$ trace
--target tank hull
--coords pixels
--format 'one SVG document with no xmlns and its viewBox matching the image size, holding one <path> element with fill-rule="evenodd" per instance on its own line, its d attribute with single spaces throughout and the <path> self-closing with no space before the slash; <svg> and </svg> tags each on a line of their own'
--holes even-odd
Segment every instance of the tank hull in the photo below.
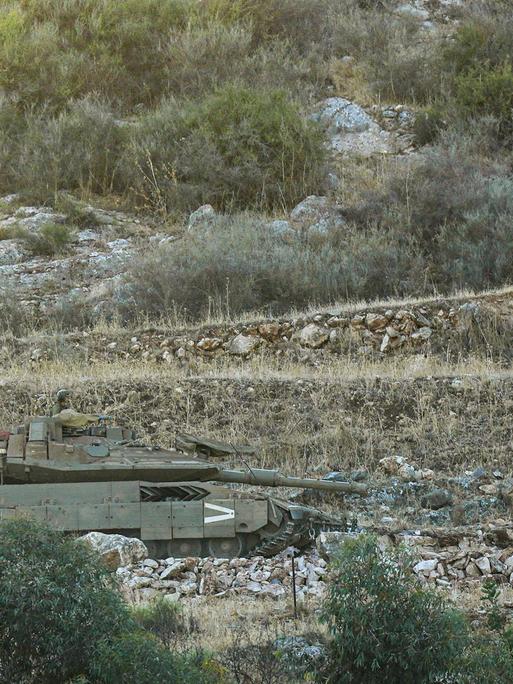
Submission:
<svg viewBox="0 0 513 684">
<path fill-rule="evenodd" d="M 119 533 L 139 538 L 146 543 L 151 553 L 161 557 L 199 555 L 234 557 L 246 555 L 271 555 L 291 545 L 301 546 L 322 529 L 333 529 L 340 526 L 313 509 L 295 505 L 270 497 L 244 494 L 236 490 L 195 481 L 187 482 L 148 482 L 142 481 L 120 482 L 98 482 L 38 484 L 10 484 L 0 486 L 0 519 L 28 516 L 44 522 L 61 531 L 78 535 L 94 530 L 106 533 Z"/>
</svg>

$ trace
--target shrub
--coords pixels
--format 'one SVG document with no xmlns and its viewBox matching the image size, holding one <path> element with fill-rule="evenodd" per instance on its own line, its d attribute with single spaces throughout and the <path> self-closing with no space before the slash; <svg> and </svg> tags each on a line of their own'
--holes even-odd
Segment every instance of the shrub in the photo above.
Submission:
<svg viewBox="0 0 513 684">
<path fill-rule="evenodd" d="M 124 128 L 118 126 L 114 117 L 106 106 L 93 99 L 87 99 L 71 103 L 69 110 L 52 117 L 42 114 L 28 114 L 26 118 L 26 129 L 19 141 L 14 167 L 11 171 L 11 185 L 29 197 L 41 201 L 53 199 L 56 193 L 64 188 L 85 193 L 108 193 L 117 188 L 117 168 L 126 132 Z"/>
<path fill-rule="evenodd" d="M 157 681 L 185 684 L 214 684 L 214 678 L 207 672 L 183 659 L 176 658 L 170 651 L 162 647 L 156 639 L 143 631 L 131 631 L 127 633 L 117 634 L 113 637 L 99 641 L 94 660 L 91 664 L 91 672 L 93 680 L 106 684 L 153 684 Z"/>
<path fill-rule="evenodd" d="M 175 32 L 167 47 L 167 73 L 165 93 L 180 98 L 203 98 L 227 84 L 234 83 L 254 89 L 286 89 L 288 93 L 304 102 L 309 102 L 323 93 L 326 71 L 322 56 L 315 48 L 303 54 L 289 42 L 278 38 L 262 42 L 255 42 L 251 27 L 246 24 L 226 24 L 213 22 L 205 25 L 190 24 L 185 30 Z"/>
<path fill-rule="evenodd" d="M 137 628 L 115 587 L 112 577 L 99 561 L 98 556 L 87 547 L 39 523 L 23 519 L 14 519 L 0 522 L 0 680 L 4 682 L 35 683 L 81 681 L 102 684 L 145 684 L 159 679 L 167 682 L 178 681 L 191 684 L 213 682 L 212 677 L 195 663 L 174 655 L 163 647 L 149 634 Z"/>
<path fill-rule="evenodd" d="M 388 186 L 383 198 L 388 207 L 389 217 L 385 220 L 389 225 L 406 224 L 422 246 L 429 249 L 442 227 L 463 223 L 467 215 L 477 210 L 486 202 L 488 177 L 505 174 L 506 170 L 503 165 L 494 163 L 485 150 L 480 149 L 480 142 L 477 131 L 475 137 L 454 128 L 441 136 L 437 145 L 427 149 L 419 160 L 410 165 L 399 166 L 391 172 L 387 182 Z"/>
<path fill-rule="evenodd" d="M 254 51 L 286 41 L 288 50 L 297 59 L 308 54 L 313 44 L 316 51 L 331 42 L 325 38 L 329 25 L 327 9 L 334 1 L 290 0 L 211 0 L 199 3 L 186 0 L 80 0 L 74 3 L 57 0 L 28 1 L 7 4 L 0 15 L 0 86 L 7 95 L 15 97 L 24 109 L 43 106 L 59 110 L 65 108 L 70 101 L 92 95 L 106 97 L 120 109 L 127 110 L 155 105 L 163 95 L 197 90 L 199 84 L 216 81 L 218 75 L 225 74 L 224 82 L 234 80 L 241 63 L 251 63 Z M 232 42 L 236 34 L 243 38 L 237 46 Z M 249 71 L 245 82 L 251 85 Z"/>
<path fill-rule="evenodd" d="M 446 123 L 444 114 L 442 110 L 439 106 L 431 106 L 419 111 L 416 115 L 414 125 L 414 131 L 417 143 L 422 146 L 434 142 L 442 129 L 446 127 Z"/>
<path fill-rule="evenodd" d="M 0 23 L 0 86 L 8 93 L 15 94 L 26 107 L 49 102 L 54 107 L 62 107 L 70 100 L 94 93 L 104 94 L 129 105 L 139 102 L 148 102 L 159 97 L 165 85 L 166 73 L 166 40 L 171 28 L 183 26 L 187 23 L 188 3 L 182 0 L 125 0 L 121 3 L 114 0 L 81 0 L 72 3 L 59 0 L 28 0 L 2 11 Z"/>
<path fill-rule="evenodd" d="M 418 684 L 440 680 L 452 670 L 466 640 L 466 628 L 462 615 L 448 608 L 441 595 L 421 587 L 412 572 L 405 556 L 391 551 L 381 551 L 376 537 L 364 535 L 344 542 L 334 563 L 334 574 L 324 606 L 324 617 L 332 637 L 328 681 L 337 683 L 350 682 L 368 684 L 384 682 L 391 684 Z"/>
<path fill-rule="evenodd" d="M 341 297 L 374 297 L 403 292 L 421 270 L 412 245 L 388 232 L 370 229 L 366 232 L 349 228 L 318 243 L 302 241 L 299 237 L 286 242 L 274 236 L 265 221 L 247 216 L 220 218 L 210 232 L 191 236 L 166 248 L 160 248 L 132 266 L 128 274 L 123 311 L 125 316 L 136 315 L 161 316 L 177 310 L 193 319 L 212 314 L 228 316 L 264 307 L 270 312 L 279 313 L 292 307 L 331 301 Z"/>
<path fill-rule="evenodd" d="M 322 648 L 318 649 L 318 658 L 306 656 L 308 641 L 302 637 L 286 637 L 276 629 L 267 624 L 263 626 L 261 630 L 256 636 L 247 627 L 238 626 L 229 645 L 219 655 L 219 660 L 230 676 L 230 680 L 237 684 L 296 684 L 303 681 L 317 681 L 318 668 L 322 660 Z"/>
<path fill-rule="evenodd" d="M 330 13 L 331 18 L 333 49 L 335 56 L 340 57 L 350 55 L 364 66 L 364 71 L 374 93 L 381 97 L 405 101 L 409 100 L 427 102 L 439 92 L 438 71 L 436 64 L 437 47 L 435 39 L 419 38 L 421 33 L 421 25 L 416 19 L 405 15 L 398 15 L 384 2 L 362 2 L 358 0 L 345 0 L 341 3 L 335 4 Z"/>
<path fill-rule="evenodd" d="M 158 597 L 148 604 L 135 607 L 132 612 L 133 617 L 136 623 L 145 630 L 152 633 L 163 645 L 169 648 L 174 644 L 179 636 L 190 632 L 195 626 L 187 621 L 183 613 L 182 607 L 176 603 L 172 603 L 160 597 Z"/>
<path fill-rule="evenodd" d="M 513 70 L 510 62 L 494 67 L 475 67 L 457 76 L 455 82 L 455 101 L 462 115 L 467 118 L 476 117 L 480 115 L 493 115 L 499 123 L 499 133 L 502 138 L 513 132 Z"/>
<path fill-rule="evenodd" d="M 274 207 L 293 204 L 306 195 L 318 190 L 323 179 L 324 148 L 321 131 L 311 123 L 304 120 L 297 107 L 280 91 L 259 92 L 230 86 L 200 102 L 180 106 L 176 101 L 169 101 L 140 121 L 132 137 L 131 148 L 125 160 L 128 174 L 132 169 L 132 185 L 139 197 L 154 207 L 169 209 L 178 207 L 193 208 L 208 201 L 218 207 Z"/>
<path fill-rule="evenodd" d="M 513 277 L 513 237 L 511 233 L 511 223 L 513 215 L 513 204 L 511 200 L 513 191 L 513 178 L 490 178 L 484 185 L 483 194 L 478 208 L 466 212 L 463 220 L 456 225 L 443 227 L 438 235 L 436 248 L 439 255 L 439 271 L 438 278 L 440 283 L 451 281 L 454 287 L 468 287 L 478 289 L 497 286 L 510 281 Z"/>
<path fill-rule="evenodd" d="M 457 30 L 452 40 L 445 45 L 440 57 L 441 69 L 445 73 L 446 89 L 445 93 L 447 110 L 465 121 L 483 116 L 494 116 L 498 123 L 498 139 L 509 139 L 513 128 L 512 114 L 513 98 L 512 94 L 513 82 L 513 22 L 509 6 L 498 2 L 488 3 L 474 3 L 466 19 Z"/>
<path fill-rule="evenodd" d="M 484 631 L 477 631 L 462 659 L 462 663 L 458 672 L 458 684 L 475 684 L 480 681 L 489 684 L 502 684 L 513 680 L 513 632 L 510 627 L 501 634 L 494 634 Z"/>
<path fill-rule="evenodd" d="M 0 286 L 0 329 L 3 335 L 9 333 L 15 336 L 21 336 L 28 330 L 32 328 L 32 318 L 30 314 L 19 302 L 19 293 L 4 284 Z"/>
<path fill-rule="evenodd" d="M 314 2 L 310 0 L 206 0 L 204 10 L 206 16 L 227 25 L 240 24 L 247 25 L 251 28 L 254 43 L 257 44 L 277 38 L 287 41 L 292 48 L 298 48 L 304 52 L 313 44 L 320 45 L 330 43 L 327 39 L 330 33 L 329 10 L 338 4 L 335 0 L 318 0 Z"/>
<path fill-rule="evenodd" d="M 129 615 L 113 586 L 109 576 L 98 561 L 97 556 L 83 546 L 39 524 L 23 520 L 13 520 L 0 523 L 0 641 L 0 672 L 2 681 L 31 682 L 64 681 L 87 672 L 97 643 L 126 628 L 129 624 Z"/>
<path fill-rule="evenodd" d="M 17 236 L 22 242 L 25 248 L 34 256 L 53 256 L 64 252 L 70 245 L 72 238 L 72 234 L 70 228 L 64 224 L 47 223 L 40 227 L 37 231 L 23 230 L 18 230 Z"/>
</svg>

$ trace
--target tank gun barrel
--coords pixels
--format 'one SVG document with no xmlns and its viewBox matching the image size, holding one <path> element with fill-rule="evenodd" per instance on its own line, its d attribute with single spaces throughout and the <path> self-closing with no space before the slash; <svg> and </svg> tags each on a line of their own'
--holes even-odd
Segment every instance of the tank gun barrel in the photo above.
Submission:
<svg viewBox="0 0 513 684">
<path fill-rule="evenodd" d="M 222 482 L 249 484 L 272 487 L 284 487 L 307 488 L 319 490 L 365 495 L 367 492 L 367 486 L 361 483 L 345 482 L 341 482 L 284 476 L 278 470 L 258 469 L 252 468 L 249 472 L 234 470 L 221 470 L 214 480 Z"/>
</svg>

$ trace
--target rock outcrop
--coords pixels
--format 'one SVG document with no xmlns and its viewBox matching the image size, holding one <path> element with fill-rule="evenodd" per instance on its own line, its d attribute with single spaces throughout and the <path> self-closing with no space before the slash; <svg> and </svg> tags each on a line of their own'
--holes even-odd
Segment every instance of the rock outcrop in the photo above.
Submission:
<svg viewBox="0 0 513 684">
<path fill-rule="evenodd" d="M 137 562 L 147 557 L 148 551 L 145 545 L 141 540 L 134 538 L 129 538 L 122 535 L 114 534 L 106 534 L 99 532 L 91 532 L 79 538 L 76 541 L 86 544 L 99 553 L 102 562 L 109 570 L 116 570 L 120 567 Z"/>
<path fill-rule="evenodd" d="M 340 97 L 333 97 L 323 101 L 317 111 L 312 115 L 312 119 L 320 123 L 326 131 L 331 151 L 338 154 L 355 154 L 366 157 L 376 154 L 387 154 L 394 151 L 394 146 L 389 132 L 382 129 L 362 107 L 350 101 Z"/>
</svg>

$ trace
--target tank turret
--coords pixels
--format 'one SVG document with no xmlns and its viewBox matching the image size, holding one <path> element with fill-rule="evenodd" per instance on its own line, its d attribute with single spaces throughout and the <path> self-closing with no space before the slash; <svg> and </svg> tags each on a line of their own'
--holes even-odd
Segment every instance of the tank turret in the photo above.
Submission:
<svg viewBox="0 0 513 684">
<path fill-rule="evenodd" d="M 192 439 L 181 435 L 178 440 L 181 450 L 148 447 L 140 443 L 132 429 L 108 426 L 94 417 L 67 410 L 55 416 L 33 418 L 11 432 L 0 432 L 0 517 L 31 515 L 67 532 L 83 533 L 92 530 L 120 533 L 141 538 L 157 556 L 208 555 L 228 557 L 253 554 L 270 555 L 290 545 L 302 546 L 321 529 L 341 529 L 345 524 L 344 513 L 335 519 L 307 506 L 297 505 L 278 498 L 210 483 L 228 483 L 272 487 L 311 488 L 334 492 L 364 494 L 367 488 L 363 484 L 287 477 L 276 470 L 257 469 L 235 470 L 225 467 L 211 458 L 239 452 L 235 447 L 193 438 L 193 448 L 189 448 Z"/>
</svg>

